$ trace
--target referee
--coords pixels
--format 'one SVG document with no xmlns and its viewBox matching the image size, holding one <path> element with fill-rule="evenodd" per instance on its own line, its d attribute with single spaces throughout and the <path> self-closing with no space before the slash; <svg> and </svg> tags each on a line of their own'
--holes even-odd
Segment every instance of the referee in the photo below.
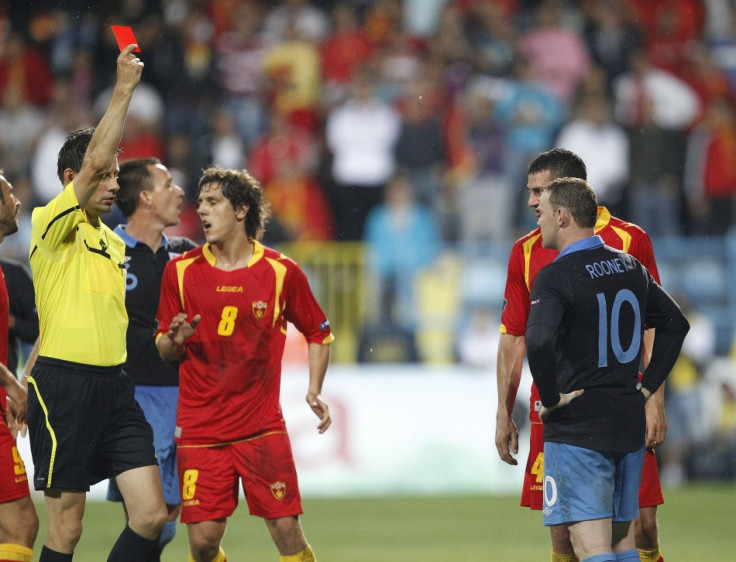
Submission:
<svg viewBox="0 0 736 562">
<path fill-rule="evenodd" d="M 141 78 L 143 63 L 131 53 L 136 45 L 128 45 L 117 58 L 117 80 L 109 106 L 96 129 L 79 130 L 68 136 L 59 153 L 57 171 L 65 189 L 45 206 L 33 210 L 30 259 L 40 325 L 40 352 L 29 377 L 28 421 L 35 472 L 34 487 L 44 492 L 47 532 L 39 562 L 71 561 L 81 534 L 86 495 L 91 485 L 113 476 L 129 509 L 129 521 L 112 549 L 108 561 L 147 561 L 152 555 L 167 516 L 153 444 L 152 431 L 134 397 L 133 383 L 121 367 L 126 359 L 125 246 L 122 240 L 101 222 L 100 216 L 110 211 L 117 191 L 117 150 L 131 97 Z"/>
<path fill-rule="evenodd" d="M 529 366 L 541 397 L 540 417 L 544 423 L 544 525 L 567 525 L 576 556 L 583 562 L 631 561 L 640 559 L 634 543 L 634 520 L 638 515 L 638 497 L 645 446 L 645 401 L 658 389 L 675 363 L 689 326 L 677 305 L 635 258 L 609 247 L 594 232 L 597 215 L 597 199 L 588 182 L 575 178 L 560 178 L 545 187 L 536 210 L 544 247 L 560 251 L 557 259 L 539 272 L 531 292 L 531 307 L 526 332 Z M 656 336 L 649 364 L 640 383 L 638 377 L 644 328 L 656 328 Z"/>
</svg>

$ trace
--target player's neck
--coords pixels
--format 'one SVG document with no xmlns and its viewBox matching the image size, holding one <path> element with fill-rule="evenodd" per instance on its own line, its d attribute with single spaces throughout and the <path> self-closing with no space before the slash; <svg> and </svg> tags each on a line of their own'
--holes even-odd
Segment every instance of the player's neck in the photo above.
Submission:
<svg viewBox="0 0 736 562">
<path fill-rule="evenodd" d="M 576 242 L 590 237 L 594 235 L 594 229 L 585 229 L 575 226 L 559 231 L 558 234 L 557 245 L 556 249 L 560 252 L 564 251 L 567 247 Z"/>
<path fill-rule="evenodd" d="M 215 267 L 222 270 L 229 271 L 243 268 L 247 266 L 254 252 L 254 242 L 245 236 L 237 236 L 234 238 L 210 244 L 210 249 L 216 260 Z"/>
<path fill-rule="evenodd" d="M 163 240 L 163 227 L 149 220 L 146 220 L 133 214 L 130 218 L 126 227 L 126 233 L 141 242 L 147 245 L 154 253 L 158 250 Z"/>
</svg>

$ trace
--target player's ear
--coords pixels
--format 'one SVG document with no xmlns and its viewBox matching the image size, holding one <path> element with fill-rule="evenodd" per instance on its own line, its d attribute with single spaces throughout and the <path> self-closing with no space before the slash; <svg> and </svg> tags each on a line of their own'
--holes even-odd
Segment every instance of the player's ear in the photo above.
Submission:
<svg viewBox="0 0 736 562">
<path fill-rule="evenodd" d="M 235 215 L 237 219 L 241 221 L 244 220 L 246 216 L 249 209 L 249 205 L 241 205 L 236 208 L 235 209 Z"/>
</svg>

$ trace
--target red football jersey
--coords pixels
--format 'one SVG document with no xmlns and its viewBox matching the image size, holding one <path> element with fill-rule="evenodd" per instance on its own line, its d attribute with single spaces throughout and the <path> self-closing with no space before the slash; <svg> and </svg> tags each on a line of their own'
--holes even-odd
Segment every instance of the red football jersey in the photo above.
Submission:
<svg viewBox="0 0 736 562">
<path fill-rule="evenodd" d="M 224 271 L 215 267 L 215 257 L 207 244 L 171 260 L 165 268 L 157 317 L 158 323 L 157 338 L 168 330 L 172 317 L 185 311 L 190 321 L 195 314 L 203 316 L 192 337 L 187 340 L 179 368 L 180 392 L 177 416 L 177 440 L 188 445 L 207 445 L 237 441 L 269 431 L 286 429 L 279 402 L 282 354 L 285 342 L 287 321 L 292 322 L 310 343 L 326 344 L 334 340 L 328 320 L 313 296 L 305 274 L 295 262 L 281 254 L 256 242 L 254 253 L 247 267 L 232 271 Z"/>
<path fill-rule="evenodd" d="M 500 332 L 518 336 L 524 336 L 530 308 L 530 293 L 535 277 L 540 270 L 554 260 L 558 251 L 543 248 L 541 230 L 538 228 L 514 242 L 509 259 Z M 649 271 L 656 281 L 660 282 L 651 241 L 647 233 L 638 226 L 612 216 L 605 207 L 599 207 L 595 233 L 601 237 L 606 245 L 622 250 L 638 259 Z M 530 401 L 530 421 L 540 422 L 538 411 L 539 395 L 536 387 L 533 383 Z"/>
</svg>

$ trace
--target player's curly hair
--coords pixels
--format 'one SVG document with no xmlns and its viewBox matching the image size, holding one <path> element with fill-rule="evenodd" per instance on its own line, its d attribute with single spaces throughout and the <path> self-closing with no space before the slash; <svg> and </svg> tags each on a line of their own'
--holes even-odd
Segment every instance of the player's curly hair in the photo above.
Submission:
<svg viewBox="0 0 736 562">
<path fill-rule="evenodd" d="M 270 206 L 265 198 L 261 184 L 246 170 L 225 169 L 218 166 L 211 166 L 204 170 L 203 174 L 199 181 L 200 193 L 204 185 L 217 184 L 225 197 L 234 208 L 245 205 L 249 207 L 245 220 L 245 230 L 248 237 L 252 239 L 260 238 L 271 215 Z"/>
</svg>

